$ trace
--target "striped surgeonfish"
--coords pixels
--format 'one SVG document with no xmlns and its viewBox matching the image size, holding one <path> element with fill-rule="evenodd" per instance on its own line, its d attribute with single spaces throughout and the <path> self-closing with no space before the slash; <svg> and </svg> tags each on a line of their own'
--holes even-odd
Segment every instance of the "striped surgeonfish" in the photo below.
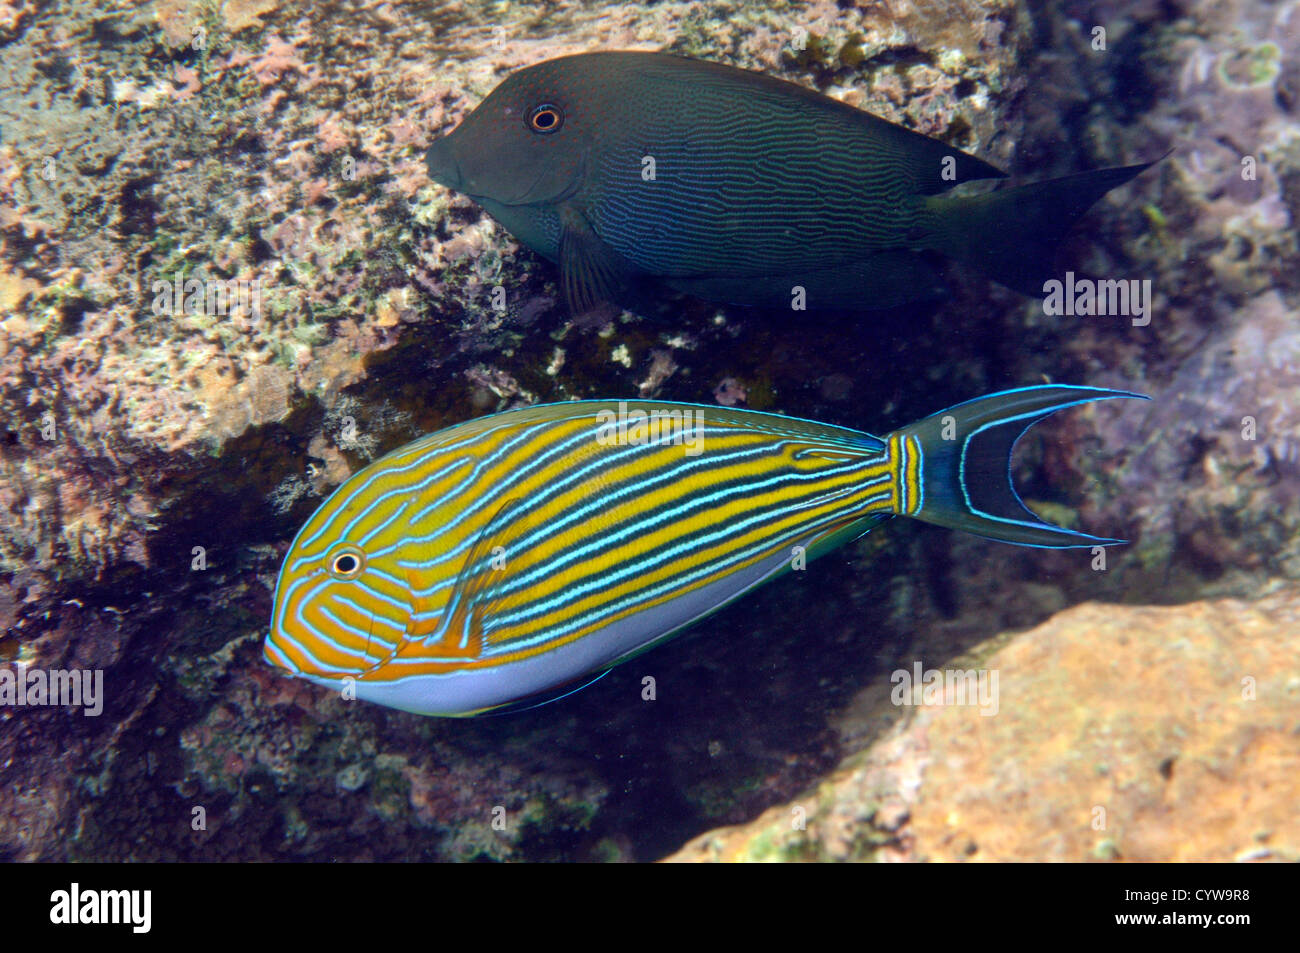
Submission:
<svg viewBox="0 0 1300 953">
<path fill-rule="evenodd" d="M 789 309 L 799 288 L 806 309 L 870 310 L 944 294 L 930 259 L 938 255 L 966 263 L 1007 286 L 1042 297 L 1057 247 L 1072 225 L 1102 196 L 1147 168 L 1147 164 L 1097 170 L 971 197 L 944 194 L 962 182 L 1005 177 L 1005 173 L 976 157 L 791 82 L 716 63 L 650 52 L 598 52 L 551 59 L 512 73 L 450 133 L 434 141 L 426 154 L 427 173 L 436 182 L 470 196 L 524 244 L 560 265 L 562 288 L 575 314 L 607 301 L 640 302 L 656 283 L 711 301 Z"/>
<path fill-rule="evenodd" d="M 649 648 L 754 588 L 899 514 L 1027 546 L 1066 548 L 1118 543 L 1044 523 L 1023 505 L 1010 479 L 1010 452 L 1025 429 L 1056 410 L 1095 400 L 1140 396 L 1117 390 L 1046 384 L 998 393 L 955 406 L 883 437 L 782 415 L 720 407 L 664 402 L 577 401 L 531 407 L 474 419 L 423 437 L 368 466 L 344 482 L 301 528 L 281 567 L 264 657 L 294 675 L 336 687 L 347 678 L 357 697 L 407 711 L 436 715 L 469 715 L 540 696 L 599 674 Z"/>
</svg>

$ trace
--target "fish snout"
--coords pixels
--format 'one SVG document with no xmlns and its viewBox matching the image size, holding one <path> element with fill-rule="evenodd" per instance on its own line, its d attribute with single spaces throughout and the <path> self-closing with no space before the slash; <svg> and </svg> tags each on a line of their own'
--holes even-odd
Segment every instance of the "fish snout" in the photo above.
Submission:
<svg viewBox="0 0 1300 953">
<path fill-rule="evenodd" d="M 295 668 L 278 643 L 276 630 L 272 630 L 264 640 L 262 656 L 264 662 L 274 667 L 292 674 L 295 673 Z"/>
<path fill-rule="evenodd" d="M 432 180 L 452 190 L 461 191 L 464 183 L 459 164 L 452 149 L 449 136 L 444 136 L 431 144 L 425 155 L 427 173 Z"/>
</svg>

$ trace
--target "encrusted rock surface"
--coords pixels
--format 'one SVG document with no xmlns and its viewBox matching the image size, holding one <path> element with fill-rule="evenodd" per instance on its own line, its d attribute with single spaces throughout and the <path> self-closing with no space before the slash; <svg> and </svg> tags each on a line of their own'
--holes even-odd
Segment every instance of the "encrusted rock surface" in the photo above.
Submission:
<svg viewBox="0 0 1300 953">
<path fill-rule="evenodd" d="M 933 29 L 912 3 L 896 21 L 886 5 L 848 11 L 828 2 L 783 7 L 760 3 L 622 5 L 609 9 L 564 2 L 535 15 L 526 5 L 444 4 L 423 15 L 420 4 L 325 5 L 258 0 L 158 0 L 139 9 L 64 3 L 20 10 L 6 43 L 0 155 L 0 406 L 11 438 L 0 449 L 4 507 L 17 516 L 0 527 L 0 570 L 93 577 L 124 563 L 150 565 L 154 533 L 170 508 L 189 505 L 185 473 L 203 476 L 240 436 L 271 427 L 296 444 L 323 436 L 329 450 L 355 453 L 319 422 L 369 370 L 375 356 L 421 331 L 414 369 L 445 376 L 441 400 L 457 417 L 501 403 L 585 393 L 581 364 L 542 379 L 546 391 L 522 388 L 506 371 L 475 364 L 510 352 L 553 309 L 554 297 L 532 258 L 515 259 L 515 243 L 466 199 L 427 182 L 422 149 L 515 67 L 590 48 L 666 48 L 781 73 L 975 150 L 990 142 L 1015 87 L 1014 66 L 1023 28 L 1007 0 L 956 3 L 963 17 Z M 422 409 L 359 423 L 389 445 L 445 420 L 427 396 Z M 628 348 L 623 387 L 652 378 L 673 348 L 612 340 Z M 226 303 L 164 293 L 186 281 L 236 283 L 261 297 Z M 470 405 L 466 374 L 500 379 L 483 404 Z M 493 312 L 487 294 L 497 283 L 509 289 L 507 313 Z M 302 473 L 305 447 L 267 462 Z"/>
<path fill-rule="evenodd" d="M 768 810 L 752 823 L 702 834 L 668 859 L 678 861 L 795 860 L 1060 861 L 1300 861 L 1300 663 L 1300 589 L 1289 587 L 1253 603 L 1226 600 L 1169 607 L 1123 607 L 1088 602 L 1065 611 L 1029 632 L 1008 634 L 945 666 L 998 672 L 997 706 L 968 704 L 897 709 L 890 702 L 891 683 L 869 688 L 848 708 L 841 727 L 848 735 L 884 730 L 874 742 L 800 797 Z"/>
<path fill-rule="evenodd" d="M 649 859 L 668 853 L 701 828 L 740 821 L 789 798 L 878 734 L 871 721 L 837 733 L 832 714 L 914 657 L 945 661 L 1084 600 L 1170 603 L 1219 594 L 1254 596 L 1297 574 L 1295 303 L 1298 295 L 1295 4 L 930 0 L 601 4 L 306 2 L 299 0 L 16 1 L 0 8 L 0 660 L 105 671 L 106 700 L 99 719 L 57 709 L 0 709 L 0 859 Z M 975 394 L 1046 378 L 1125 387 L 1157 398 L 1070 411 L 1024 440 L 1016 481 L 1045 516 L 1135 540 L 1099 568 L 1092 553 L 1027 552 L 899 520 L 556 707 L 480 723 L 433 721 L 356 704 L 276 676 L 259 658 L 276 570 L 290 537 L 323 496 L 360 465 L 422 432 L 511 405 L 579 397 L 638 395 L 771 410 L 881 431 Z M 588 48 L 661 49 L 766 70 L 968 149 L 1026 179 L 1174 154 L 1097 206 L 1066 253 L 1082 273 L 1152 280 L 1154 320 L 1050 317 L 1038 303 L 957 273 L 950 302 L 899 316 L 783 320 L 687 303 L 655 320 L 627 315 L 601 327 L 574 325 L 556 303 L 555 270 L 519 247 L 470 201 L 427 182 L 421 152 L 513 68 Z M 261 308 L 154 307 L 178 278 L 259 289 Z M 887 851 L 897 825 L 871 820 L 859 836 Z M 658 678 L 658 700 L 640 698 L 645 675 Z M 1260 849 L 1286 850 L 1283 825 Z M 507 289 L 505 312 L 489 305 L 494 286 Z M 1092 27 L 1104 24 L 1107 49 L 1092 49 Z M 1242 800 L 1244 818 L 1272 802 Z"/>
</svg>

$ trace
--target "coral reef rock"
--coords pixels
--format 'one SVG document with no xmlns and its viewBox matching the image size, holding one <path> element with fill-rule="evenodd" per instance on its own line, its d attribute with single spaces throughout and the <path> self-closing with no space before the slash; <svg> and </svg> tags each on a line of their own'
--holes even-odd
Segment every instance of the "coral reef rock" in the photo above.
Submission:
<svg viewBox="0 0 1300 953">
<path fill-rule="evenodd" d="M 749 824 L 712 831 L 693 840 L 669 860 L 1208 861 L 1300 860 L 1300 817 L 1293 808 L 1300 796 L 1300 588 L 1285 588 L 1253 603 L 1225 599 L 1166 608 L 1082 604 L 1060 613 L 1042 625 L 969 660 L 974 667 L 1000 673 L 997 712 L 986 717 L 979 706 L 917 706 L 803 797 L 769 810 Z M 890 685 L 861 694 L 843 718 L 846 732 L 888 720 Z"/>
</svg>

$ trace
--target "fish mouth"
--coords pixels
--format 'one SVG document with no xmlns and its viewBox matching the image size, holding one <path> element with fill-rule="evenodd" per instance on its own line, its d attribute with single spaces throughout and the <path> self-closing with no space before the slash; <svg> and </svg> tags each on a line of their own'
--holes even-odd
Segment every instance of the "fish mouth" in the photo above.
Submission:
<svg viewBox="0 0 1300 953">
<path fill-rule="evenodd" d="M 493 199 L 503 206 L 553 205 L 565 201 L 577 192 L 584 177 L 585 169 L 585 160 L 580 160 L 577 174 L 559 191 L 548 194 L 539 194 L 548 169 L 539 166 L 531 182 L 517 197 L 509 199 Z"/>
<path fill-rule="evenodd" d="M 558 200 L 557 197 L 537 195 L 545 170 L 539 169 L 527 186 L 522 191 L 510 196 L 492 195 L 476 187 L 476 183 L 461 178 L 458 185 L 450 185 L 446 180 L 442 180 L 444 184 L 481 203 L 483 199 L 504 207 L 516 207 L 533 205 L 545 202 Z"/>
<path fill-rule="evenodd" d="M 538 201 L 552 200 L 555 197 L 547 196 L 540 199 L 533 194 L 538 188 L 541 182 L 545 169 L 539 168 L 527 188 L 516 199 L 503 201 L 503 204 L 512 205 L 522 205 L 533 204 Z"/>
<path fill-rule="evenodd" d="M 464 179 L 459 164 L 448 145 L 450 137 L 444 137 L 433 142 L 426 152 L 426 170 L 430 179 L 450 189 L 463 192 Z"/>
<path fill-rule="evenodd" d="M 580 171 L 563 189 L 551 194 L 544 194 L 547 169 L 544 165 L 537 168 L 525 187 L 508 196 L 492 193 L 471 177 L 465 175 L 451 145 L 452 136 L 446 136 L 431 143 L 425 155 L 427 173 L 429 178 L 447 188 L 461 193 L 475 200 L 487 199 L 499 205 L 511 207 L 553 203 L 565 200 L 576 192 L 582 180 L 581 170 L 585 167 L 585 162 L 580 163 Z"/>
</svg>

